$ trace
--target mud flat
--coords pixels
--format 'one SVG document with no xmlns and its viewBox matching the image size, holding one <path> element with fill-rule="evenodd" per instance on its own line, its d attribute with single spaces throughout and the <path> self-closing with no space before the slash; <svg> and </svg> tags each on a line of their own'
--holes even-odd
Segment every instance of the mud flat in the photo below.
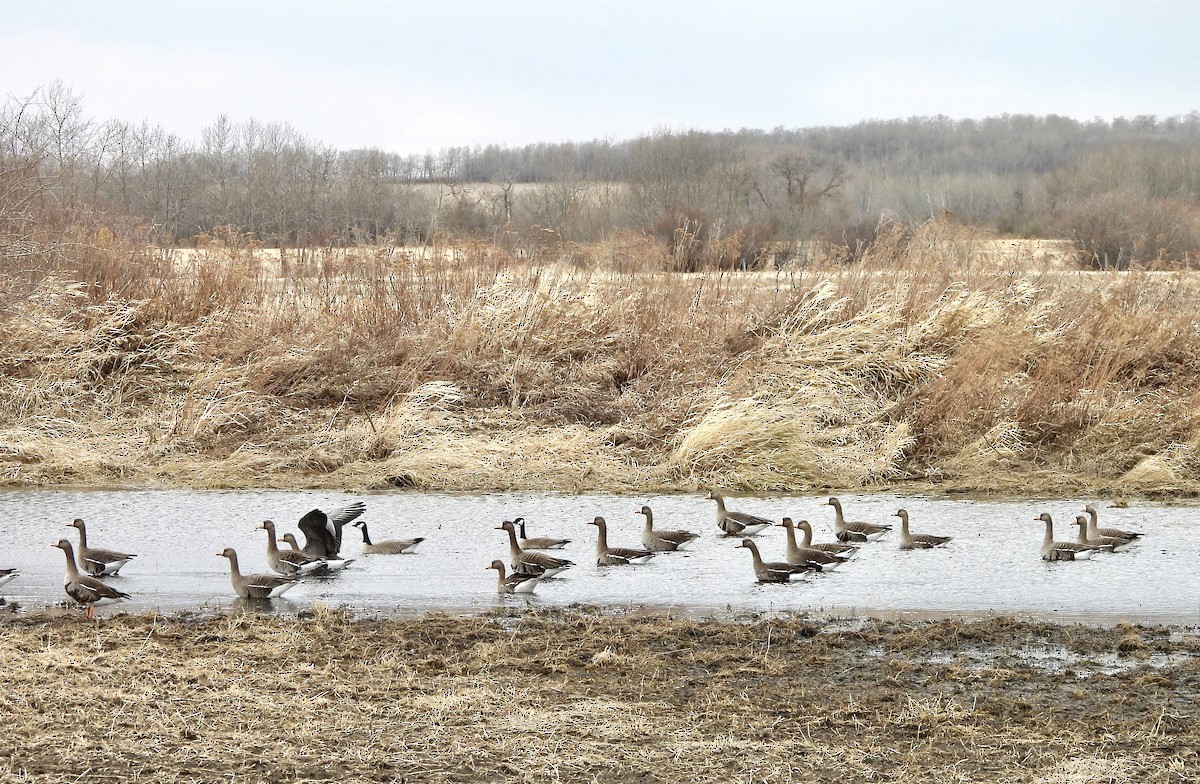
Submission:
<svg viewBox="0 0 1200 784">
<path fill-rule="evenodd" d="M 1054 625 L 1008 620 L 901 622 L 748 617 L 739 622 L 675 619 L 663 614 L 624 615 L 579 608 L 404 620 L 356 618 L 320 607 L 293 617 L 237 612 L 213 616 L 118 616 L 89 622 L 72 612 L 0 613 L 0 656 L 5 672 L 0 704 L 7 726 L 0 752 L 0 780 L 17 782 L 102 781 L 755 781 L 859 781 L 1184 782 L 1200 770 L 1200 631 L 1193 627 Z"/>
</svg>

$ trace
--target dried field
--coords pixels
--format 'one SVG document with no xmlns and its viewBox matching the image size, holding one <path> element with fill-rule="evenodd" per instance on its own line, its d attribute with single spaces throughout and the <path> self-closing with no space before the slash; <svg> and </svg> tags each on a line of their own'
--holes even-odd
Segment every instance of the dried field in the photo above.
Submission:
<svg viewBox="0 0 1200 784">
<path fill-rule="evenodd" d="M 253 247 L 212 249 L 179 262 L 127 248 L 80 244 L 60 259 L 25 260 L 5 278 L 0 296 L 0 482 L 11 485 L 182 485 L 198 487 L 411 487 L 427 489 L 684 490 L 712 484 L 743 491 L 897 487 L 972 492 L 1179 495 L 1200 492 L 1200 332 L 1194 310 L 1200 277 L 1184 272 L 1079 273 L 1066 268 L 1053 248 L 983 240 L 952 226 L 931 223 L 908 238 L 883 239 L 859 265 L 813 264 L 769 272 L 674 274 L 662 250 L 640 237 L 583 247 L 554 242 L 517 251 L 472 244 L 424 255 L 377 247 L 333 255 L 291 254 L 287 263 L 266 259 Z"/>
<path fill-rule="evenodd" d="M 74 614 L 0 618 L 0 655 L 6 666 L 0 701 L 7 724 L 0 750 L 0 779 L 7 782 L 112 781 L 551 781 L 774 782 L 807 781 L 1187 782 L 1200 767 L 1199 640 L 1194 631 L 1122 627 L 1112 629 L 1024 624 L 1011 621 L 846 624 L 779 619 L 739 624 L 573 613 L 415 620 L 354 620 L 322 609 L 302 620 L 250 614 L 193 620 L 124 616 L 88 623 Z"/>
</svg>

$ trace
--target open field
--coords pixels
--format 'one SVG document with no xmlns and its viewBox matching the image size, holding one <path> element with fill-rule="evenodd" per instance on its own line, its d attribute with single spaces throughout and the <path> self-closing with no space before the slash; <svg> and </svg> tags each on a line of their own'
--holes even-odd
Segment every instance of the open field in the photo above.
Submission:
<svg viewBox="0 0 1200 784">
<path fill-rule="evenodd" d="M 0 482 L 10 485 L 281 487 L 663 491 L 717 485 L 740 491 L 902 487 L 966 492 L 1179 495 L 1200 492 L 1200 337 L 1195 312 L 1200 277 L 1186 272 L 1083 273 L 1072 271 L 1053 248 L 982 239 L 951 225 L 929 224 L 908 236 L 878 241 L 861 263 L 797 265 L 767 272 L 670 273 L 663 249 L 644 238 L 619 238 L 591 247 L 558 242 L 515 250 L 480 243 L 421 255 L 373 247 L 330 256 L 294 253 L 286 266 L 251 247 L 212 249 L 179 262 L 131 248 L 81 243 L 55 259 L 27 259 L 5 279 L 0 316 Z"/>
<path fill-rule="evenodd" d="M 251 614 L 202 619 L 123 616 L 87 623 L 75 613 L 0 617 L 0 652 L 6 664 L 1 703 L 8 727 L 0 752 L 0 780 L 44 783 L 79 777 L 92 781 L 757 781 L 1187 782 L 1195 779 L 1200 745 L 1200 641 L 1194 631 L 1157 627 L 1102 628 L 1025 624 L 1003 619 L 963 623 L 814 622 L 794 618 L 725 623 L 589 613 L 359 621 L 322 609 L 301 620 Z"/>
</svg>

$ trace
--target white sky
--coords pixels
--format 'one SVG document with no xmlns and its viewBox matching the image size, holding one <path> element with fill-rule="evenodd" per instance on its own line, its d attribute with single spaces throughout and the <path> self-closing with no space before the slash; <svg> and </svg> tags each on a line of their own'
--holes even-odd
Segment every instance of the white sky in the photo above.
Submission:
<svg viewBox="0 0 1200 784">
<path fill-rule="evenodd" d="M 286 122 L 310 138 L 343 149 L 372 146 L 399 153 L 418 153 L 447 146 L 625 139 L 662 129 L 793 128 L 915 116 L 985 117 L 1008 113 L 1057 114 L 1084 119 L 1150 114 L 1165 117 L 1200 110 L 1200 3 L 1193 0 L 911 0 L 797 0 L 658 2 L 651 0 L 462 0 L 458 2 L 257 0 L 186 2 L 171 0 L 0 0 L 0 91 L 22 98 L 57 79 L 82 96 L 86 115 L 93 119 L 147 120 L 192 141 L 223 112 L 236 122 L 252 119 Z"/>
</svg>

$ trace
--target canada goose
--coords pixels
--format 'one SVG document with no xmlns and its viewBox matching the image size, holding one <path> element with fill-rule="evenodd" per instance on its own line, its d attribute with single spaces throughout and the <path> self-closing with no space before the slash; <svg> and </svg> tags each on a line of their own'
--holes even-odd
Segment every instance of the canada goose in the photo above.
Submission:
<svg viewBox="0 0 1200 784">
<path fill-rule="evenodd" d="M 1107 536 L 1089 536 L 1089 521 L 1087 516 L 1077 515 L 1074 522 L 1078 527 L 1077 542 L 1109 548 L 1109 551 L 1115 552 L 1118 547 L 1128 546 L 1133 540 Z"/>
<path fill-rule="evenodd" d="M 323 574 L 333 571 L 338 571 L 353 563 L 357 559 L 340 557 L 331 559 L 319 559 L 324 562 L 324 566 L 313 571 L 312 574 Z M 295 551 L 302 552 L 295 537 L 292 533 L 288 533 L 281 536 L 281 541 L 289 545 L 291 551 Z"/>
<path fill-rule="evenodd" d="M 706 496 L 707 500 L 714 500 L 717 505 L 717 525 L 728 536 L 752 536 L 774 525 L 773 521 L 747 513 L 727 511 L 725 505 L 723 496 L 714 491 L 710 490 Z"/>
<path fill-rule="evenodd" d="M 79 533 L 79 563 L 83 570 L 91 575 L 97 576 L 110 575 L 115 576 L 123 566 L 137 556 L 106 549 L 89 547 L 87 543 L 86 527 L 83 519 L 77 518 L 66 527 L 75 527 Z"/>
<path fill-rule="evenodd" d="M 1077 542 L 1055 541 L 1053 537 L 1053 522 L 1050 514 L 1042 513 L 1037 517 L 1032 519 L 1045 522 L 1045 534 L 1041 548 L 1041 556 L 1043 560 L 1052 561 L 1072 561 L 1090 558 L 1093 553 L 1103 549 L 1103 546 L 1086 544 L 1081 544 Z"/>
<path fill-rule="evenodd" d="M 283 575 L 300 575 L 309 574 L 318 570 L 326 565 L 326 560 L 299 550 L 278 550 L 274 523 L 268 519 L 256 527 L 267 531 L 267 544 L 266 548 L 268 564 L 273 571 Z"/>
<path fill-rule="evenodd" d="M 953 537 L 922 534 L 911 534 L 909 528 L 909 515 L 905 509 L 900 509 L 893 515 L 901 518 L 902 528 L 899 550 L 928 549 L 943 545 L 952 540 Z"/>
<path fill-rule="evenodd" d="M 498 585 L 498 592 L 502 594 L 527 593 L 532 593 L 542 578 L 532 575 L 516 573 L 506 576 L 504 563 L 497 559 L 492 561 L 488 569 L 495 569 L 499 572 Z"/>
<path fill-rule="evenodd" d="M 1083 511 L 1088 515 L 1089 519 L 1087 534 L 1089 539 L 1099 536 L 1104 536 L 1125 539 L 1132 541 L 1143 536 L 1142 532 L 1131 532 L 1115 528 L 1098 526 L 1098 515 L 1097 508 L 1092 504 L 1087 504 Z"/>
<path fill-rule="evenodd" d="M 643 505 L 637 513 L 645 516 L 645 524 L 642 534 L 642 542 L 645 549 L 651 551 L 674 551 L 694 540 L 699 538 L 699 534 L 682 530 L 653 530 L 653 514 L 651 508 L 647 505 Z"/>
<path fill-rule="evenodd" d="M 494 530 L 505 530 L 509 536 L 510 550 L 510 565 L 515 573 L 543 577 L 551 577 L 574 565 L 572 561 L 539 552 L 524 551 L 517 542 L 516 529 L 512 521 L 505 521 Z"/>
<path fill-rule="evenodd" d="M 614 547 L 607 546 L 606 525 L 603 517 L 597 516 L 587 524 L 596 525 L 598 532 L 596 550 L 598 566 L 637 564 L 645 563 L 656 554 L 646 549 Z"/>
<path fill-rule="evenodd" d="M 353 522 L 353 526 L 360 527 L 363 539 L 361 551 L 365 554 L 406 554 L 413 553 L 418 544 L 425 540 L 423 536 L 410 539 L 388 540 L 377 542 L 371 542 L 366 521 L 360 521 Z"/>
<path fill-rule="evenodd" d="M 20 576 L 20 572 L 13 568 L 9 568 L 5 569 L 0 569 L 0 586 L 1 586 L 15 579 Z"/>
<path fill-rule="evenodd" d="M 64 589 L 68 596 L 76 602 L 86 605 L 86 617 L 92 618 L 94 607 L 121 602 L 133 598 L 128 594 L 117 590 L 94 577 L 82 574 L 77 569 L 72 545 L 67 539 L 61 539 L 57 544 L 49 545 L 63 551 L 66 558 L 66 567 Z"/>
<path fill-rule="evenodd" d="M 847 522 L 844 517 L 842 507 L 838 498 L 832 497 L 825 503 L 834 507 L 836 515 L 835 520 L 835 531 L 836 537 L 841 543 L 850 541 L 861 542 L 878 539 L 891 530 L 893 526 L 857 521 Z"/>
<path fill-rule="evenodd" d="M 812 543 L 813 532 L 810 523 L 806 520 L 801 520 L 795 523 L 795 527 L 802 531 L 803 537 L 799 547 L 820 550 L 829 553 L 840 555 L 848 558 L 857 552 L 857 545 L 852 543 L 835 542 L 827 543 Z"/>
<path fill-rule="evenodd" d="M 239 569 L 237 555 L 233 548 L 226 548 L 216 556 L 226 558 L 230 561 L 231 583 L 236 595 L 243 599 L 267 599 L 279 596 L 299 583 L 299 578 L 295 576 L 284 576 L 261 573 L 245 575 L 241 574 Z"/>
<path fill-rule="evenodd" d="M 326 559 L 335 559 L 339 556 L 342 540 L 342 529 L 344 525 L 354 520 L 363 514 L 366 508 L 364 502 L 358 501 L 329 515 L 319 509 L 314 509 L 302 516 L 297 525 L 305 536 L 304 552 Z"/>
<path fill-rule="evenodd" d="M 532 549 L 562 549 L 567 544 L 572 540 L 547 537 L 543 537 L 527 538 L 526 531 L 525 522 L 523 517 L 517 517 L 512 522 L 519 527 L 520 543 L 521 548 L 525 550 Z"/>
<path fill-rule="evenodd" d="M 746 538 L 737 546 L 750 549 L 752 555 L 754 572 L 759 582 L 788 582 L 792 574 L 808 571 L 822 571 L 822 566 L 816 563 L 794 564 L 782 562 L 763 562 L 757 547 L 753 540 Z"/>
<path fill-rule="evenodd" d="M 784 517 L 778 526 L 785 528 L 787 540 L 787 563 L 794 565 L 802 565 L 810 563 L 815 563 L 822 566 L 823 571 L 832 570 L 846 561 L 846 557 L 822 550 L 797 545 L 793 521 L 790 517 Z"/>
</svg>

